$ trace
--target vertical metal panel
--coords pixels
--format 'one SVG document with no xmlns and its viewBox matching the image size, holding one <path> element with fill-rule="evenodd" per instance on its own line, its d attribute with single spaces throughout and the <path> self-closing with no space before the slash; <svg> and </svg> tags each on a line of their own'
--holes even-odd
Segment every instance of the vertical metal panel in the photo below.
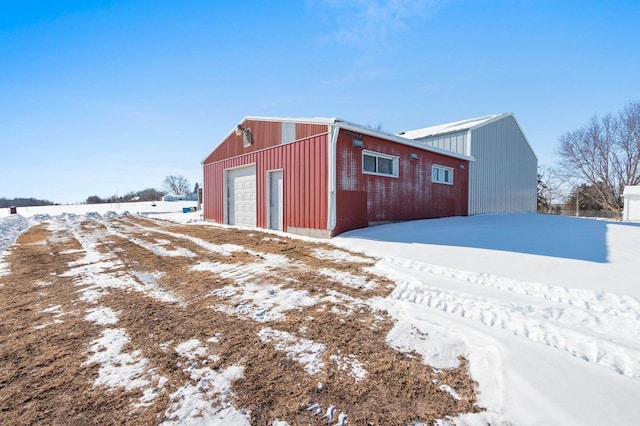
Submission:
<svg viewBox="0 0 640 426">
<path fill-rule="evenodd" d="M 245 154 L 258 151 L 269 147 L 276 146 L 281 144 L 281 122 L 270 122 L 262 121 L 248 120 L 240 124 L 245 128 L 250 128 L 251 132 L 252 144 L 247 147 L 243 147 L 243 137 L 233 133 L 226 139 L 205 159 L 204 164 L 207 164 L 218 161 L 239 156 Z"/>
<path fill-rule="evenodd" d="M 509 213 L 536 212 L 537 170 L 537 160 L 517 123 L 512 116 L 508 116 L 471 131 L 471 155 L 477 160 L 470 165 L 469 214 L 494 213 Z"/>
<path fill-rule="evenodd" d="M 459 132 L 442 135 L 439 135 L 416 139 L 418 141 L 439 148 L 465 155 L 470 155 L 466 151 L 467 130 Z"/>
<path fill-rule="evenodd" d="M 256 152 L 241 155 L 204 165 L 205 186 L 204 184 L 205 202 L 204 219 L 223 223 L 226 191 L 224 177 L 224 171 L 229 168 L 256 163 L 257 207 L 257 227 L 267 228 L 267 208 L 266 204 L 267 174 L 269 170 L 282 169 L 284 177 L 285 210 L 284 221 L 285 231 L 288 226 L 327 230 L 328 198 L 316 194 L 328 194 L 328 159 L 327 134 L 284 145 L 278 145 Z M 313 157 L 310 153 L 317 153 Z"/>
<path fill-rule="evenodd" d="M 296 139 L 302 139 L 314 136 L 328 132 L 328 126 L 325 124 L 314 124 L 300 123 L 296 123 Z"/>
<path fill-rule="evenodd" d="M 363 220 L 359 215 L 362 210 L 362 193 L 366 198 L 366 222 L 381 222 L 461 215 L 467 215 L 468 187 L 468 161 L 458 159 L 365 135 L 362 138 L 365 149 L 384 154 L 398 156 L 398 177 L 379 176 L 362 173 L 362 148 L 352 147 L 352 137 L 341 132 L 338 138 L 336 169 L 338 197 L 342 203 L 337 205 L 337 228 L 333 234 L 341 232 Z M 454 168 L 454 185 L 431 183 L 431 167 L 433 163 Z M 411 153 L 418 153 L 418 160 L 410 160 Z M 460 169 L 458 165 L 464 165 L 464 170 Z"/>
</svg>

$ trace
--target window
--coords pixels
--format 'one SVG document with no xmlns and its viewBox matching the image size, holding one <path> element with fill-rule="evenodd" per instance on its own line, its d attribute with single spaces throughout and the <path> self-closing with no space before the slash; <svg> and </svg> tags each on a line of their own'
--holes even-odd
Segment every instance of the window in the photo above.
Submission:
<svg viewBox="0 0 640 426">
<path fill-rule="evenodd" d="M 432 182 L 439 183 L 448 184 L 453 185 L 453 168 L 442 166 L 436 165 L 432 165 Z"/>
<path fill-rule="evenodd" d="M 363 151 L 363 168 L 362 166 L 363 173 L 397 177 L 398 175 L 398 157 L 367 151 Z"/>
</svg>

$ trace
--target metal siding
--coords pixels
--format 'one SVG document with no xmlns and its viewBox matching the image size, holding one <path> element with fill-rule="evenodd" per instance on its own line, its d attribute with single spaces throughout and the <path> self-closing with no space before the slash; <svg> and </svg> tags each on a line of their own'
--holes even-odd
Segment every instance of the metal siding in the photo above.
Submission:
<svg viewBox="0 0 640 426">
<path fill-rule="evenodd" d="M 242 137 L 233 133 L 218 146 L 207 158 L 203 163 L 207 164 L 218 161 L 239 156 L 245 154 L 262 150 L 277 145 L 281 143 L 281 122 L 267 122 L 247 120 L 240 124 L 245 128 L 250 128 L 252 135 L 252 144 L 248 147 L 244 147 Z"/>
<path fill-rule="evenodd" d="M 510 115 L 471 131 L 471 154 L 476 160 L 470 167 L 469 190 L 469 214 L 536 212 L 537 160 L 515 120 Z"/>
<path fill-rule="evenodd" d="M 288 122 L 281 122 L 281 144 L 289 143 L 297 139 L 296 134 L 296 123 Z"/>
<path fill-rule="evenodd" d="M 362 222 L 362 193 L 366 198 L 366 222 L 381 222 L 461 215 L 467 215 L 468 191 L 467 180 L 468 162 L 466 161 L 369 136 L 363 134 L 364 149 L 380 153 L 399 157 L 398 163 L 399 171 L 398 178 L 366 174 L 362 173 L 362 148 L 352 147 L 352 137 L 341 131 L 338 139 L 336 169 L 338 198 L 341 202 L 337 207 L 337 227 L 334 234 L 353 228 L 348 227 Z M 454 185 L 431 183 L 431 167 L 433 163 L 454 168 Z M 418 153 L 418 160 L 410 160 L 410 153 Z M 464 171 L 458 168 L 461 163 L 465 166 Z M 354 195 L 349 197 L 344 194 Z"/>
<path fill-rule="evenodd" d="M 252 163 L 256 163 L 257 209 L 257 227 L 267 228 L 266 192 L 267 188 L 267 170 L 283 169 L 284 182 L 285 206 L 284 229 L 289 226 L 327 230 L 328 196 L 315 196 L 315 194 L 328 194 L 328 158 L 327 135 L 321 135 L 286 145 L 279 145 L 257 152 L 246 154 L 204 165 L 205 182 L 204 189 L 206 200 L 204 212 L 204 219 L 224 223 L 224 170 Z M 310 152 L 317 152 L 317 157 L 310 157 Z M 313 204 L 316 199 L 319 204 Z"/>
<path fill-rule="evenodd" d="M 428 145 L 454 152 L 465 155 L 469 155 L 466 151 L 466 145 L 467 131 L 465 131 L 435 136 L 416 139 L 416 141 L 424 143 Z"/>
<path fill-rule="evenodd" d="M 300 123 L 296 123 L 296 139 L 302 139 L 310 137 L 321 134 L 328 133 L 328 126 L 325 124 L 314 124 Z"/>
</svg>

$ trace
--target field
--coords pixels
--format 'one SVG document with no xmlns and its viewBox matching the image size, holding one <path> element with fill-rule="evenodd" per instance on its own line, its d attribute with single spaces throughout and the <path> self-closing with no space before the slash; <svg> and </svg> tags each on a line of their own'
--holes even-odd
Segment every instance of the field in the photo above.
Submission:
<svg viewBox="0 0 640 426">
<path fill-rule="evenodd" d="M 123 213 L 126 205 L 111 212 L 35 210 L 19 216 L 0 216 L 0 424 L 254 424 L 258 425 L 349 424 L 415 425 L 420 424 L 632 424 L 640 412 L 635 402 L 640 394 L 640 310 L 637 260 L 640 254 L 640 227 L 632 224 L 530 215 L 503 215 L 410 222 L 355 231 L 329 241 L 205 224 L 194 214 Z"/>
</svg>

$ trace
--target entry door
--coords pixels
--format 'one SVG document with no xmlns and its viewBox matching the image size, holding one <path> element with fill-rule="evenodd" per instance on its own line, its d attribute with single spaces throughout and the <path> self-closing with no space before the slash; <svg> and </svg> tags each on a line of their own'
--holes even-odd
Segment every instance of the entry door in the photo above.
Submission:
<svg viewBox="0 0 640 426">
<path fill-rule="evenodd" d="M 255 166 L 229 170 L 227 175 L 228 195 L 228 224 L 233 225 L 256 227 L 256 177 Z"/>
<path fill-rule="evenodd" d="M 268 200 L 269 224 L 269 229 L 279 230 L 284 231 L 283 222 L 283 210 L 284 201 L 283 182 L 283 173 L 282 169 L 277 171 L 272 171 L 268 172 L 269 195 Z"/>
</svg>

